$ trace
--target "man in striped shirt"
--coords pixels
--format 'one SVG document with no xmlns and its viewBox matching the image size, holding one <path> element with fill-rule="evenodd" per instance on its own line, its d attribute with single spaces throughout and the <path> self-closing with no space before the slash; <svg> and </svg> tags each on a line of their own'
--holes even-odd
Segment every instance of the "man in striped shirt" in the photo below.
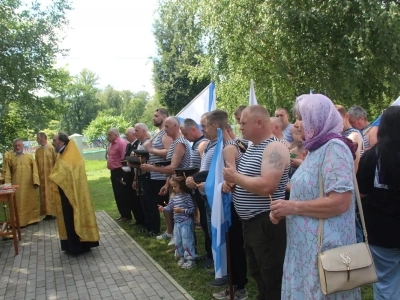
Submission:
<svg viewBox="0 0 400 300">
<path fill-rule="evenodd" d="M 159 191 L 165 184 L 165 175 L 156 171 L 151 171 L 150 174 L 150 178 L 146 179 L 144 186 L 144 194 L 147 214 L 146 218 L 149 220 L 146 229 L 148 233 L 147 237 L 153 237 L 160 233 L 160 215 L 158 209 L 158 205 L 162 205 L 166 202 L 168 202 L 168 195 L 159 195 Z M 165 121 L 168 116 L 168 111 L 163 108 L 158 108 L 154 111 L 153 118 L 153 125 L 161 130 L 154 136 L 152 140 L 143 144 L 143 145 L 150 154 L 149 160 L 149 164 L 159 164 L 165 162 L 169 147 L 172 143 L 172 138 L 165 134 L 164 125 Z M 148 164 L 145 164 L 142 169 L 144 173 L 149 171 L 145 169 Z"/>
<path fill-rule="evenodd" d="M 352 127 L 356 129 L 361 131 L 364 137 L 364 149 L 365 151 L 374 146 L 377 142 L 377 136 L 378 126 L 371 126 L 367 119 L 367 114 L 365 110 L 360 106 L 352 106 L 348 111 L 349 117 L 349 121 Z"/>
<path fill-rule="evenodd" d="M 211 209 L 208 204 L 204 189 L 204 182 L 198 184 L 194 181 L 192 176 L 186 178 L 186 186 L 192 189 L 196 189 L 196 193 L 201 200 L 199 207 L 204 206 L 200 209 L 204 209 L 206 220 L 205 228 L 203 228 L 205 232 L 205 243 L 208 248 L 211 252 L 211 242 L 212 238 L 211 233 Z M 207 124 L 207 113 L 201 116 L 200 124 L 201 124 L 204 135 L 209 140 L 204 150 L 203 154 L 201 158 L 200 171 L 209 171 L 210 167 L 214 153 L 217 141 L 217 137 L 210 138 L 206 130 Z M 210 268 L 214 266 L 212 257 L 212 253 L 211 256 L 205 261 L 204 266 L 206 268 Z"/>
<path fill-rule="evenodd" d="M 174 173 L 174 168 L 185 168 L 190 167 L 190 146 L 187 140 L 181 135 L 179 128 L 179 120 L 175 117 L 168 117 L 164 123 L 164 128 L 166 135 L 172 139 L 172 143 L 167 151 L 166 160 L 172 162 L 167 166 L 158 166 L 147 164 L 142 164 L 141 169 L 148 172 L 156 172 L 164 175 L 163 186 L 158 189 L 157 193 L 161 196 L 168 196 L 168 192 L 169 186 L 167 178 Z M 167 213 L 165 214 L 165 218 L 167 225 L 167 231 L 156 238 L 158 239 L 167 239 L 173 237 L 173 222 L 171 214 Z M 153 189 L 159 188 L 153 185 Z M 157 221 L 160 222 L 158 217 Z M 164 201 L 168 203 L 168 200 Z"/>
<path fill-rule="evenodd" d="M 199 129 L 198 125 L 193 119 L 187 118 L 181 123 L 180 128 L 181 132 L 188 141 L 193 143 L 191 150 L 191 167 L 195 167 L 200 169 L 201 163 L 201 159 L 203 155 L 205 148 L 209 141 Z M 205 257 L 198 258 L 212 264 L 213 261 L 212 256 L 211 241 L 208 233 L 207 220 L 205 208 L 204 201 L 198 189 L 192 189 L 192 196 L 198 208 L 200 225 L 204 232 L 204 246 L 206 253 Z M 205 125 L 205 116 L 202 116 L 203 122 Z"/>
<path fill-rule="evenodd" d="M 255 105 L 246 108 L 241 114 L 240 127 L 244 138 L 253 143 L 246 151 L 239 163 L 238 170 L 229 164 L 224 169 L 224 178 L 226 182 L 223 187 L 224 192 L 233 191 L 233 200 L 235 208 L 243 223 L 244 245 L 246 252 L 249 272 L 256 281 L 258 289 L 258 299 L 280 299 L 284 260 L 286 244 L 286 227 L 284 222 L 278 227 L 272 224 L 269 218 L 271 200 L 284 199 L 289 170 L 290 157 L 288 148 L 272 135 L 269 113 L 263 106 Z"/>
</svg>

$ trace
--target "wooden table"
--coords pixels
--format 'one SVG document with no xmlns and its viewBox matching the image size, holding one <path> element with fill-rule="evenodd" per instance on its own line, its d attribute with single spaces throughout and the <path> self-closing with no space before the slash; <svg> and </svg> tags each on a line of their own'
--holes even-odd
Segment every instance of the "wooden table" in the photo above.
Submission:
<svg viewBox="0 0 400 300">
<path fill-rule="evenodd" d="M 16 189 L 11 189 L 9 190 L 0 190 L 0 201 L 4 206 L 7 202 L 9 206 L 9 220 L 5 220 L 5 221 L 0 223 L 1 227 L 0 228 L 0 237 L 8 237 L 12 236 L 14 241 L 15 255 L 18 255 L 18 243 L 21 239 L 21 233 L 17 208 L 17 205 L 15 195 Z M 10 225 L 11 227 L 11 231 L 7 230 Z"/>
</svg>

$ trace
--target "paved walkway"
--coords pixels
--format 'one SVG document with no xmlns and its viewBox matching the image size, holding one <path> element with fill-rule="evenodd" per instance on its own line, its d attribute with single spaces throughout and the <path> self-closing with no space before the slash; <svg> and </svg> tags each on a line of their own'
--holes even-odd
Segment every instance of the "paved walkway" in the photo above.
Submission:
<svg viewBox="0 0 400 300">
<path fill-rule="evenodd" d="M 19 255 L 14 256 L 14 249 L 12 241 L 0 241 L 0 299 L 33 299 L 37 300 L 46 299 L 70 299 L 77 299 L 81 300 L 92 299 L 153 299 L 192 299 L 183 288 L 179 285 L 153 260 L 144 251 L 124 230 L 103 211 L 96 213 L 101 236 L 101 245 L 90 252 L 77 257 L 71 257 L 61 252 L 56 227 L 56 221 L 43 221 L 36 225 L 30 226 L 22 230 L 22 240 L 19 245 Z"/>
</svg>

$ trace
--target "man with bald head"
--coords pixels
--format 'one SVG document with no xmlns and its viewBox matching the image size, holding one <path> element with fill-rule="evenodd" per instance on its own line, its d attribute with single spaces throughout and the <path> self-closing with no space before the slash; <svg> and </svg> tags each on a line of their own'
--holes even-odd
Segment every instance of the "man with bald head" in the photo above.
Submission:
<svg viewBox="0 0 400 300">
<path fill-rule="evenodd" d="M 286 227 L 284 222 L 277 227 L 269 219 L 271 200 L 284 199 L 289 170 L 290 158 L 288 148 L 272 134 L 269 113 L 262 105 L 252 105 L 243 110 L 240 121 L 240 129 L 244 138 L 254 143 L 247 150 L 238 164 L 238 169 L 228 165 L 223 171 L 225 182 L 222 189 L 226 192 L 232 191 L 234 206 L 243 224 L 244 243 L 247 259 L 249 272 L 256 282 L 258 290 L 258 299 L 280 299 L 283 270 L 283 264 L 286 246 Z"/>
<path fill-rule="evenodd" d="M 111 128 L 107 134 L 107 138 L 109 142 L 109 147 L 107 155 L 107 167 L 111 173 L 111 180 L 114 196 L 116 203 L 120 216 L 117 220 L 122 222 L 126 221 L 131 220 L 131 216 L 130 211 L 128 212 L 126 208 L 127 207 L 126 202 L 125 188 L 126 182 L 124 182 L 124 172 L 122 168 L 122 163 L 125 159 L 125 154 L 127 142 L 120 137 L 119 131 L 115 128 Z"/>
<path fill-rule="evenodd" d="M 289 148 L 290 144 L 286 140 L 284 136 L 282 131 L 283 127 L 283 124 L 280 118 L 275 117 L 271 117 L 270 119 L 272 134 L 276 137 Z"/>
<path fill-rule="evenodd" d="M 162 202 L 169 202 L 164 200 L 164 196 L 168 196 L 169 186 L 169 181 L 165 179 L 174 174 L 174 169 L 179 168 L 186 168 L 190 167 L 191 157 L 190 145 L 180 132 L 179 125 L 179 120 L 175 117 L 169 117 L 165 119 L 164 128 L 165 132 L 173 141 L 169 148 L 166 156 L 166 160 L 172 162 L 166 166 L 158 166 L 147 164 L 142 164 L 141 169 L 148 172 L 157 172 L 165 175 L 164 184 L 159 190 L 159 195 L 163 198 L 157 197 L 159 198 L 154 208 L 159 218 L 158 205 L 166 205 Z M 170 212 L 165 211 L 167 226 L 167 231 L 161 235 L 157 236 L 157 239 L 169 239 L 173 237 L 173 224 Z M 158 224 L 161 222 L 157 219 Z"/>
</svg>

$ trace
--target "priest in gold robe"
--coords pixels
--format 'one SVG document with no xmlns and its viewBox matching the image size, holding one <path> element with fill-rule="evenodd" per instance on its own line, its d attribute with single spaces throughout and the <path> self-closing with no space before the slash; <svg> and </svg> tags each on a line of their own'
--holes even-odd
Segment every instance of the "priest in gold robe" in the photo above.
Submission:
<svg viewBox="0 0 400 300">
<path fill-rule="evenodd" d="M 99 232 L 93 206 L 90 195 L 86 174 L 84 160 L 76 145 L 74 140 L 70 140 L 66 134 L 59 133 L 53 137 L 53 144 L 55 151 L 60 154 L 50 175 L 50 179 L 58 186 L 59 196 L 54 204 L 58 225 L 59 237 L 61 241 L 61 249 L 71 255 L 77 255 L 89 251 L 93 247 L 99 246 Z"/>
<path fill-rule="evenodd" d="M 5 183 L 10 183 L 19 186 L 16 192 L 16 200 L 20 226 L 24 227 L 30 224 L 36 223 L 40 221 L 39 209 L 39 205 L 35 188 L 39 188 L 39 177 L 36 163 L 32 155 L 23 151 L 24 147 L 22 139 L 15 139 L 13 142 L 13 151 L 7 152 L 4 158 L 3 169 Z"/>
<path fill-rule="evenodd" d="M 51 220 L 55 214 L 53 202 L 58 192 L 57 185 L 48 178 L 56 162 L 57 154 L 54 150 L 54 147 L 48 143 L 46 133 L 42 132 L 39 132 L 36 137 L 39 145 L 35 153 L 35 158 L 39 174 L 40 184 L 40 215 L 45 215 L 44 220 Z"/>
</svg>

